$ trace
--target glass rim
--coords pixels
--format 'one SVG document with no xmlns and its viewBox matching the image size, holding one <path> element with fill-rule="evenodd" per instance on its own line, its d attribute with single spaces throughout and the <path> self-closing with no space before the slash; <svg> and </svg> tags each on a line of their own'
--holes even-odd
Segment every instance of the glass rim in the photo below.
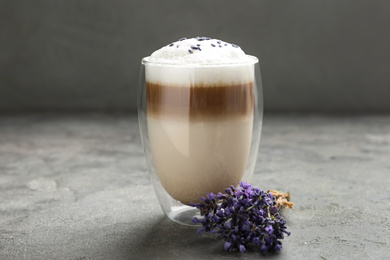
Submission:
<svg viewBox="0 0 390 260">
<path fill-rule="evenodd" d="M 152 56 L 148 56 L 143 58 L 142 57 L 141 64 L 145 65 L 164 66 L 168 66 L 189 67 L 211 67 L 228 66 L 247 65 L 259 63 L 259 59 L 255 56 L 251 55 L 244 55 L 248 58 L 252 60 L 244 61 L 233 62 L 219 63 L 203 63 L 185 64 L 177 62 L 172 62 L 156 61 L 150 60 Z"/>
</svg>

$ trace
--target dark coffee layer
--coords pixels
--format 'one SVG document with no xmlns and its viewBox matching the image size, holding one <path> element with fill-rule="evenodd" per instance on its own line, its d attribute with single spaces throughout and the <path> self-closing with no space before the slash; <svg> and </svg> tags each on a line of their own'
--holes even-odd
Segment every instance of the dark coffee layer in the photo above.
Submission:
<svg viewBox="0 0 390 260">
<path fill-rule="evenodd" d="M 154 83 L 146 82 L 147 106 L 147 113 L 157 117 L 169 117 L 180 118 L 199 119 L 220 117 L 224 118 L 229 117 L 238 117 L 253 114 L 254 100 L 253 82 L 244 84 L 234 85 L 199 85 L 188 87 L 175 87 Z"/>
</svg>

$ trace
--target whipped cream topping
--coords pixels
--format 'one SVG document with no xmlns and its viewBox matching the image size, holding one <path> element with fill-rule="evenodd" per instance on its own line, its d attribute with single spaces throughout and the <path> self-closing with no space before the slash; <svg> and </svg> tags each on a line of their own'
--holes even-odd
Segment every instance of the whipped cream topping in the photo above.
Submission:
<svg viewBox="0 0 390 260">
<path fill-rule="evenodd" d="M 184 38 L 170 44 L 152 53 L 150 57 L 150 61 L 157 62 L 175 64 L 220 64 L 233 63 L 250 62 L 251 60 L 239 46 L 216 39 L 212 39 L 208 37 L 197 37 L 188 39 Z"/>
</svg>

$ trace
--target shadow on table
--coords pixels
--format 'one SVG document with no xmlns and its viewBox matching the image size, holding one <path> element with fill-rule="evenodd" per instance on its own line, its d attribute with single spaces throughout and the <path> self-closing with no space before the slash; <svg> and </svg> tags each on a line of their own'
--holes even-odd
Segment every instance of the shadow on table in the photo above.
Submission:
<svg viewBox="0 0 390 260">
<path fill-rule="evenodd" d="M 249 248 L 242 254 L 238 252 L 228 252 L 224 250 L 224 242 L 217 240 L 215 236 L 208 233 L 199 235 L 196 231 L 201 227 L 184 226 L 176 223 L 163 216 L 162 216 L 148 223 L 143 223 L 143 227 L 136 231 L 135 236 L 136 242 L 130 246 L 134 247 L 130 250 L 134 259 L 199 259 L 203 258 L 212 259 L 237 258 L 243 259 L 264 258 L 279 258 L 279 253 L 272 253 L 265 255 L 261 254 L 256 248 Z"/>
</svg>

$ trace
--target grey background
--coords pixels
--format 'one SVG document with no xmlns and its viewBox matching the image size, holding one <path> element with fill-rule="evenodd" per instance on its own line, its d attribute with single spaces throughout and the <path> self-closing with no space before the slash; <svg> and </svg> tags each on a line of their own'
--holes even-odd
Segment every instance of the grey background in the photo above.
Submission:
<svg viewBox="0 0 390 260">
<path fill-rule="evenodd" d="M 390 35 L 388 27 L 390 23 L 390 2 L 381 0 L 330 0 L 266 1 L 260 0 L 238 1 L 207 0 L 189 1 L 178 0 L 162 1 L 123 1 L 119 0 L 107 1 L 0 0 L 0 111 L 32 111 L 47 110 L 66 111 L 70 110 L 135 111 L 140 59 L 158 48 L 184 36 L 208 36 L 222 39 L 239 45 L 248 53 L 260 57 L 263 80 L 266 111 L 287 112 L 390 112 L 390 49 Z"/>
</svg>

